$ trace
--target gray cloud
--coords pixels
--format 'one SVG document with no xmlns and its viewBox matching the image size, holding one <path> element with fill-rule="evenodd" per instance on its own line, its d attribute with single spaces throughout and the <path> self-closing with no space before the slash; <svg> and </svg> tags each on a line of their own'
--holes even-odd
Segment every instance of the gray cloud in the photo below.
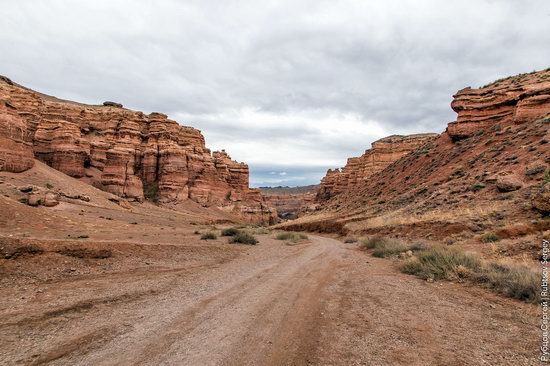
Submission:
<svg viewBox="0 0 550 366">
<path fill-rule="evenodd" d="M 466 86 L 479 86 L 498 78 L 550 66 L 550 3 L 545 0 L 520 1 L 472 0 L 451 3 L 434 0 L 384 1 L 215 1 L 85 0 L 3 0 L 3 19 L 0 25 L 0 72 L 25 85 L 55 96 L 92 103 L 115 99 L 134 109 L 165 112 L 183 124 L 195 126 L 203 131 L 209 146 L 226 149 L 235 159 L 250 163 L 252 184 L 314 184 L 327 168 L 344 165 L 346 157 L 360 155 L 376 139 L 393 133 L 439 132 L 455 117 L 449 106 L 453 92 Z M 285 171 L 286 175 L 268 173 Z"/>
</svg>

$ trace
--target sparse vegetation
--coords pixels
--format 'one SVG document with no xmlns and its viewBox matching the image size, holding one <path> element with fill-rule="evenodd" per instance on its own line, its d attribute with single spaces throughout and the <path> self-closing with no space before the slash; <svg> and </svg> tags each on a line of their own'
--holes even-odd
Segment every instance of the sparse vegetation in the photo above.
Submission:
<svg viewBox="0 0 550 366">
<path fill-rule="evenodd" d="M 418 253 L 416 258 L 411 259 L 401 266 L 402 273 L 412 274 L 424 279 L 430 279 L 434 280 L 443 279 L 450 279 L 454 276 L 463 277 L 466 271 L 478 271 L 481 265 L 479 258 L 467 254 L 454 249 L 450 249 L 443 247 L 426 249 Z"/>
<path fill-rule="evenodd" d="M 549 167 L 544 171 L 543 180 L 545 184 L 549 182 L 550 182 L 550 167 Z"/>
<path fill-rule="evenodd" d="M 494 263 L 488 263 L 479 274 L 476 274 L 476 280 L 492 290 L 505 296 L 533 303 L 540 301 L 540 287 L 541 279 L 537 272 L 524 265 L 518 265 Z"/>
<path fill-rule="evenodd" d="M 50 183 L 49 182 L 45 184 L 45 186 L 47 189 L 51 189 L 55 187 Z"/>
<path fill-rule="evenodd" d="M 398 254 L 409 250 L 409 247 L 407 245 L 400 241 L 382 238 L 380 237 L 373 237 L 364 240 L 361 244 L 361 249 L 365 250 L 369 249 L 373 249 L 372 255 L 376 257 L 382 258 Z"/>
<path fill-rule="evenodd" d="M 486 187 L 485 186 L 484 184 L 480 182 L 477 182 L 473 184 L 471 188 L 473 192 L 474 191 L 478 191 Z"/>
<path fill-rule="evenodd" d="M 344 239 L 344 243 L 350 244 L 352 243 L 356 243 L 358 240 L 354 237 L 348 237 Z"/>
<path fill-rule="evenodd" d="M 143 186 L 144 197 L 149 200 L 154 202 L 158 202 L 158 184 L 157 182 L 149 183 L 145 183 L 144 181 Z"/>
<path fill-rule="evenodd" d="M 421 251 L 417 256 L 410 259 L 401 266 L 401 271 L 428 280 L 455 279 L 471 281 L 482 285 L 502 295 L 528 302 L 535 303 L 540 300 L 539 286 L 541 280 L 539 274 L 525 265 L 504 264 L 492 262 L 484 263 L 478 256 L 443 247 L 439 247 Z"/>
<path fill-rule="evenodd" d="M 293 242 L 297 242 L 301 240 L 307 240 L 308 238 L 309 237 L 305 234 L 292 232 L 285 232 L 277 234 L 275 238 L 278 240 L 285 240 Z"/>
<path fill-rule="evenodd" d="M 255 245 L 259 242 L 258 241 L 254 236 L 248 233 L 240 231 L 237 234 L 230 238 L 229 243 L 235 243 L 251 245 Z"/>
<path fill-rule="evenodd" d="M 460 168 L 455 169 L 450 175 L 448 179 L 451 180 L 453 179 L 462 177 L 466 175 L 466 174 L 463 168 L 462 167 L 458 167 Z"/>
<path fill-rule="evenodd" d="M 221 233 L 222 236 L 234 236 L 238 234 L 239 232 L 239 230 L 238 229 L 234 227 L 230 227 L 222 230 Z"/>
<path fill-rule="evenodd" d="M 481 239 L 483 243 L 491 243 L 499 241 L 499 238 L 497 234 L 493 233 L 488 233 L 484 235 L 483 235 L 482 239 Z"/>
<path fill-rule="evenodd" d="M 207 232 L 201 235 L 201 240 L 213 240 L 217 239 L 217 235 L 213 232 Z"/>
<path fill-rule="evenodd" d="M 384 245 L 385 239 L 381 237 L 377 236 L 375 236 L 362 240 L 360 247 L 363 250 L 373 249 L 377 247 L 380 247 Z"/>
</svg>

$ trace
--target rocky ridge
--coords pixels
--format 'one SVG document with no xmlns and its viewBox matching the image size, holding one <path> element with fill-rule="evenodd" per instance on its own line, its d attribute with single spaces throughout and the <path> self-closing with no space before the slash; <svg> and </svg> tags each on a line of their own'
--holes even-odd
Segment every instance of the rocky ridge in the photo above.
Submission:
<svg viewBox="0 0 550 366">
<path fill-rule="evenodd" d="M 436 139 L 438 135 L 427 133 L 404 136 L 398 135 L 389 136 L 373 142 L 371 149 L 367 149 L 364 154 L 359 157 L 349 158 L 345 167 L 338 169 L 329 169 L 326 175 L 321 181 L 317 194 L 317 201 L 325 201 L 339 194 L 352 189 L 360 185 L 375 173 L 381 171 L 393 162 L 422 146 Z"/>
<path fill-rule="evenodd" d="M 152 200 L 164 204 L 174 204 L 190 199 L 205 206 L 217 206 L 233 212 L 249 221 L 268 224 L 276 221 L 276 211 L 268 206 L 258 190 L 250 189 L 248 185 L 249 170 L 246 164 L 233 161 L 225 151 L 212 152 L 206 147 L 204 138 L 200 131 L 191 127 L 182 126 L 162 113 L 147 114 L 127 109 L 115 102 L 106 102 L 102 105 L 87 105 L 59 99 L 39 93 L 14 83 L 6 77 L 0 77 L 0 142 L 0 170 L 20 172 L 30 168 L 35 158 L 72 177 L 80 178 L 101 189 L 132 201 Z"/>
<path fill-rule="evenodd" d="M 373 235 L 403 236 L 407 238 L 427 238 L 457 242 L 479 243 L 487 233 L 496 238 L 521 241 L 520 247 L 541 243 L 538 237 L 529 238 L 550 229 L 550 222 L 544 218 L 550 211 L 550 69 L 500 80 L 478 89 L 466 88 L 455 94 L 451 106 L 458 113 L 457 120 L 449 123 L 446 131 L 428 143 L 403 156 L 376 173 L 349 186 L 349 188 L 321 203 L 320 211 L 286 224 L 286 229 L 299 230 L 326 231 Z M 340 171 L 336 176 L 346 176 Z M 328 186 L 326 177 L 323 186 Z M 353 178 L 358 174 L 347 174 Z M 358 180 L 345 178 L 354 182 Z"/>
</svg>

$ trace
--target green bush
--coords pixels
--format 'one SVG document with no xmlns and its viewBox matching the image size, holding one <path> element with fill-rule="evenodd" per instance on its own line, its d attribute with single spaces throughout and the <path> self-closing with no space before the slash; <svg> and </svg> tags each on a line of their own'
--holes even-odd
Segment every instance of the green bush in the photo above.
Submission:
<svg viewBox="0 0 550 366">
<path fill-rule="evenodd" d="M 234 236 L 238 234 L 239 232 L 239 230 L 237 228 L 233 227 L 229 228 L 227 228 L 222 230 L 221 233 L 222 236 Z"/>
<path fill-rule="evenodd" d="M 485 188 L 485 185 L 484 184 L 480 182 L 477 182 L 473 184 L 471 188 L 472 191 L 478 191 L 482 189 L 483 188 Z"/>
<path fill-rule="evenodd" d="M 213 232 L 207 232 L 203 234 L 202 234 L 200 239 L 203 240 L 213 240 L 217 239 L 217 235 Z"/>
<path fill-rule="evenodd" d="M 415 275 L 421 278 L 426 279 L 430 278 L 435 280 L 440 279 L 449 279 L 457 274 L 463 269 L 474 271 L 479 269 L 481 265 L 479 258 L 456 250 L 442 247 L 443 248 L 433 248 L 419 252 L 416 258 L 411 259 L 401 266 L 401 271 L 404 273 Z"/>
<path fill-rule="evenodd" d="M 159 194 L 158 184 L 157 182 L 149 183 L 147 183 L 143 182 L 143 189 L 144 197 L 149 200 L 154 202 L 158 202 L 159 197 L 158 192 Z"/>
<path fill-rule="evenodd" d="M 238 233 L 231 237 L 229 241 L 229 243 L 235 243 L 251 245 L 255 245 L 259 242 L 258 241 L 254 236 L 248 233 L 244 232 L 238 232 Z"/>
<path fill-rule="evenodd" d="M 491 243 L 499 241 L 499 237 L 494 233 L 488 233 L 484 235 L 483 235 L 482 239 L 481 239 L 483 243 Z"/>
<path fill-rule="evenodd" d="M 549 182 L 550 182 L 550 167 L 548 168 L 544 171 L 544 177 L 543 175 L 544 182 L 545 184 Z"/>
</svg>

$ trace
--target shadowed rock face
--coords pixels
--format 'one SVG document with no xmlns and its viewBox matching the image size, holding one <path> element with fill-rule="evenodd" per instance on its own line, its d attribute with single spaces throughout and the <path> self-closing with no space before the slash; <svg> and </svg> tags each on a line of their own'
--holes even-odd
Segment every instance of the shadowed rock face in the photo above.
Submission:
<svg viewBox="0 0 550 366">
<path fill-rule="evenodd" d="M 41 94 L 20 86 L 5 78 L 0 78 L 0 98 L 9 102 L 10 108 L 3 103 L 0 107 L 1 140 L 0 161 L 3 170 L 22 171 L 31 167 L 33 156 L 60 171 L 75 178 L 88 177 L 93 185 L 127 199 L 141 201 L 147 198 L 164 203 L 176 203 L 187 199 L 191 199 L 206 206 L 217 206 L 235 210 L 240 215 L 254 222 L 269 223 L 276 219 L 276 212 L 267 206 L 259 193 L 248 188 L 248 165 L 231 160 L 226 151 L 212 152 L 206 147 L 204 138 L 200 131 L 191 127 L 182 126 L 160 113 L 145 114 L 141 112 L 124 109 L 119 103 L 109 102 L 96 107 L 63 100 Z M 12 156 L 22 157 L 18 163 Z"/>
<path fill-rule="evenodd" d="M 317 200 L 322 201 L 327 200 L 362 183 L 372 175 L 382 170 L 405 155 L 436 139 L 438 135 L 429 133 L 404 136 L 400 136 L 396 135 L 383 138 L 372 143 L 372 148 L 365 151 L 363 155 L 359 157 L 349 158 L 345 167 L 341 169 L 329 169 L 326 175 L 322 180 L 317 195 Z"/>
</svg>

